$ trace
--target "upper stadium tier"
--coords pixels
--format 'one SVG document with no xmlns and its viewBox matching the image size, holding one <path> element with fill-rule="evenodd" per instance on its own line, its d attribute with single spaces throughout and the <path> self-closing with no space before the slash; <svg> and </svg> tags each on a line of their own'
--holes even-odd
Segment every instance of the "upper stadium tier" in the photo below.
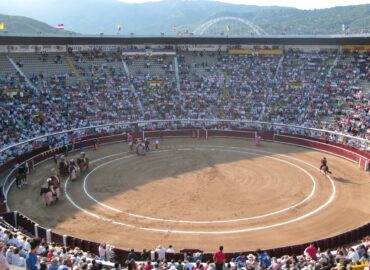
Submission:
<svg viewBox="0 0 370 270">
<path fill-rule="evenodd" d="M 46 134 L 67 130 L 117 122 L 162 119 L 209 119 L 247 120 L 289 124 L 338 132 L 365 139 L 370 137 L 369 121 L 370 79 L 370 38 L 365 36 L 359 37 L 219 37 L 180 37 L 60 36 L 9 36 L 5 34 L 0 37 L 0 137 L 0 149 Z M 37 143 L 0 152 L 0 164 L 36 147 Z M 71 138 L 65 137 L 62 142 L 52 141 L 53 145 L 68 143 Z M 366 150 L 366 144 L 361 147 Z"/>
</svg>

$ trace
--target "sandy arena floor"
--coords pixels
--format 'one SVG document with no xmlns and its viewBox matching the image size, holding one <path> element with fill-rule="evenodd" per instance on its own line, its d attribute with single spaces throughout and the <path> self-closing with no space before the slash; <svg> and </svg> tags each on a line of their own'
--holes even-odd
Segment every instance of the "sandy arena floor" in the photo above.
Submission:
<svg viewBox="0 0 370 270">
<path fill-rule="evenodd" d="M 125 249 L 152 249 L 159 244 L 166 246 L 171 244 L 178 250 L 185 248 L 197 248 L 213 252 L 218 245 L 223 244 L 226 252 L 260 248 L 265 249 L 306 242 L 332 236 L 370 222 L 370 187 L 368 175 L 352 162 L 324 153 L 304 148 L 281 144 L 263 142 L 260 147 L 254 146 L 249 140 L 212 138 L 206 141 L 195 139 L 164 139 L 160 150 L 152 151 L 143 157 L 129 152 L 126 144 L 121 143 L 106 145 L 96 152 L 90 149 L 84 150 L 92 162 L 89 172 L 82 175 L 77 182 L 63 181 L 64 190 L 63 199 L 50 207 L 43 206 L 38 190 L 54 164 L 51 160 L 42 164 L 29 175 L 29 186 L 22 190 L 12 188 L 8 200 L 11 209 L 20 211 L 40 224 L 57 232 L 99 242 L 106 242 Z M 320 158 L 327 156 L 332 175 L 325 177 L 319 172 Z"/>
</svg>

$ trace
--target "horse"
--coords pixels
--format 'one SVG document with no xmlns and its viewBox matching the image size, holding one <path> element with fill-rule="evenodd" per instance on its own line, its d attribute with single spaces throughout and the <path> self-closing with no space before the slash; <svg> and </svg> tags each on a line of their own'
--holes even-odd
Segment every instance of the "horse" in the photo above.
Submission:
<svg viewBox="0 0 370 270">
<path fill-rule="evenodd" d="M 321 171 L 326 177 L 327 174 L 331 174 L 331 170 L 330 172 L 329 169 L 327 165 L 323 165 L 321 169 Z"/>
<path fill-rule="evenodd" d="M 19 174 L 17 174 L 15 180 L 16 178 L 16 186 L 20 189 L 22 188 L 23 182 L 23 176 Z"/>
<path fill-rule="evenodd" d="M 86 171 L 89 167 L 89 159 L 85 157 L 85 153 L 83 151 L 81 154 L 81 157 L 77 159 L 77 163 L 79 166 L 81 172 L 82 172 Z"/>
<path fill-rule="evenodd" d="M 18 175 L 18 181 L 20 181 L 20 188 L 23 185 L 27 185 L 27 167 L 26 163 L 24 163 L 18 167 L 18 172 L 17 177 Z"/>
<path fill-rule="evenodd" d="M 142 144 L 138 144 L 136 148 L 136 154 L 140 156 L 142 155 L 146 155 L 145 146 Z"/>
<path fill-rule="evenodd" d="M 65 177 L 68 175 L 68 171 L 69 163 L 64 159 L 66 158 L 62 157 L 60 162 L 59 163 L 59 172 L 60 176 Z"/>
</svg>

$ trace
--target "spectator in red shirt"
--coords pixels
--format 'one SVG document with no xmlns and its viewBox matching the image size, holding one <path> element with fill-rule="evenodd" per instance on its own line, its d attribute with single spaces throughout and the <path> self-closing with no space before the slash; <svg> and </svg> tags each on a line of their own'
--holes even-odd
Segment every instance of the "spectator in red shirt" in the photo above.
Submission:
<svg viewBox="0 0 370 270">
<path fill-rule="evenodd" d="M 220 246 L 218 251 L 214 254 L 214 259 L 216 266 L 216 270 L 223 270 L 223 268 L 225 260 L 225 254 L 223 252 L 223 246 Z"/>
<path fill-rule="evenodd" d="M 152 270 L 153 268 L 153 267 L 150 260 L 149 259 L 145 265 L 144 269 L 147 270 Z"/>
<path fill-rule="evenodd" d="M 306 254 L 307 257 L 308 255 L 311 259 L 316 260 L 317 260 L 317 255 L 318 251 L 313 243 L 312 243 L 305 249 L 304 254 Z"/>
</svg>

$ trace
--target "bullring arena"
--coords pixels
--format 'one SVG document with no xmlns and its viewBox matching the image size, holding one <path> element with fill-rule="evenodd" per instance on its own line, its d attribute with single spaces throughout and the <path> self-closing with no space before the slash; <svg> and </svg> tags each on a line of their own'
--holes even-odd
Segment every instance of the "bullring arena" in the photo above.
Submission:
<svg viewBox="0 0 370 270">
<path fill-rule="evenodd" d="M 8 197 L 8 204 L 11 210 L 18 210 L 42 226 L 62 235 L 69 235 L 91 241 L 106 242 L 123 249 L 151 249 L 160 244 L 165 246 L 172 244 L 177 250 L 196 247 L 207 252 L 214 250 L 216 246 L 223 244 L 228 253 L 242 250 L 271 249 L 283 246 L 290 246 L 331 237 L 356 228 L 369 222 L 370 185 L 368 175 L 359 165 L 338 156 L 313 149 L 284 143 L 264 141 L 257 147 L 252 139 L 239 134 L 239 138 L 225 136 L 194 137 L 161 137 L 159 149 L 154 149 L 154 140 L 151 140 L 151 150 L 145 157 L 131 153 L 122 135 L 116 136 L 119 141 L 105 144 L 98 150 L 83 148 L 90 160 L 90 169 L 74 182 L 64 178 L 62 201 L 45 208 L 38 193 L 41 183 L 55 165 L 52 159 L 39 164 L 29 175 L 29 186 L 22 190 L 11 188 Z M 318 170 L 322 156 L 327 157 L 332 174 L 325 176 Z M 78 150 L 68 156 L 76 159 L 79 154 Z"/>
<path fill-rule="evenodd" d="M 0 87 L 1 116 L 0 145 L 0 245 L 12 241 L 22 243 L 23 260 L 30 249 L 27 244 L 44 240 L 39 260 L 62 259 L 61 253 L 67 252 L 71 269 L 90 269 L 93 259 L 110 269 L 117 263 L 128 269 L 144 269 L 143 261 L 152 260 L 156 270 L 174 270 L 164 261 L 212 261 L 214 252 L 222 244 L 229 264 L 242 253 L 249 259 L 243 267 L 223 265 L 224 269 L 265 269 L 257 265 L 263 261 L 256 250 L 261 249 L 280 267 L 271 269 L 340 269 L 333 254 L 344 257 L 348 264 L 352 259 L 351 247 L 360 243 L 364 245 L 357 254 L 367 260 L 357 270 L 370 265 L 370 185 L 369 181 L 370 145 L 369 113 L 370 87 L 370 43 L 368 37 L 219 37 L 212 39 L 205 37 L 53 37 L 14 37 L 0 35 Z M 136 139 L 150 139 L 150 151 L 144 152 L 145 143 L 141 144 L 137 153 L 130 149 L 131 135 Z M 319 169 L 324 156 L 332 173 L 326 175 Z M 81 151 L 90 160 L 89 168 L 72 181 L 87 161 Z M 312 262 L 316 254 L 328 262 Z M 22 186 L 26 176 L 29 183 Z M 157 258 L 161 267 L 155 267 Z M 307 246 L 312 252 L 307 256 Z M 133 258 L 140 266 L 136 268 Z"/>
</svg>

